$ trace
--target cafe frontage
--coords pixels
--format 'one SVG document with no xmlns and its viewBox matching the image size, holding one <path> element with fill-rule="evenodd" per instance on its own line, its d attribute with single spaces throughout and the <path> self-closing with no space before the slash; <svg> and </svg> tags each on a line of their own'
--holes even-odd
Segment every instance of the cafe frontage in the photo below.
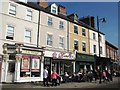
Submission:
<svg viewBox="0 0 120 90">
<path fill-rule="evenodd" d="M 75 67 L 76 65 L 76 71 L 75 69 L 76 73 L 82 70 L 87 70 L 87 71 L 91 70 L 95 70 L 94 69 L 96 66 L 96 60 L 95 56 L 91 55 L 84 54 L 78 53 L 76 55 L 76 62 Z"/>
<path fill-rule="evenodd" d="M 52 51 L 45 51 L 44 64 L 45 68 L 47 66 L 49 70 L 48 71 L 50 75 L 52 71 L 55 70 L 56 70 L 57 73 L 60 74 L 60 75 L 66 73 L 64 72 L 69 72 L 67 73 L 71 75 L 71 73 L 72 75 L 74 71 L 75 73 L 75 54 L 70 52 L 66 52 Z"/>
<path fill-rule="evenodd" d="M 21 44 L 4 44 L 3 47 L 3 53 L 4 51 L 3 57 L 2 68 L 3 66 L 2 71 L 2 73 L 1 78 L 2 78 L 1 82 L 11 82 L 9 83 L 17 82 L 15 83 L 20 82 L 30 82 L 39 81 L 43 81 L 43 53 L 42 49 L 34 47 L 26 46 L 25 46 Z"/>
</svg>

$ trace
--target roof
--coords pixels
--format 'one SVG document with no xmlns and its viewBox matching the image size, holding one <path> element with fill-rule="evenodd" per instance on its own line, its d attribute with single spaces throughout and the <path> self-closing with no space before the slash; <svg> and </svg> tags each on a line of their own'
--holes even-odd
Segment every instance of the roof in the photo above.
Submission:
<svg viewBox="0 0 120 90">
<path fill-rule="evenodd" d="M 61 14 L 59 14 L 57 15 L 50 12 L 48 12 L 50 11 L 40 6 L 35 2 L 29 2 L 25 3 L 21 2 L 16 2 L 18 3 L 26 6 L 37 10 L 45 12 L 52 15 L 66 20 L 81 26 L 85 27 L 94 31 L 98 32 L 98 30 L 94 28 L 93 28 L 90 26 L 80 21 L 79 22 L 75 22 L 66 16 Z M 100 32 L 101 34 L 106 35 L 104 33 Z M 71 13 L 70 15 L 72 15 Z M 49 6 L 48 5 L 48 7 L 49 7 Z M 74 14 L 74 13 L 73 12 L 73 14 Z M 69 15 L 68 14 L 68 16 L 69 16 Z"/>
<path fill-rule="evenodd" d="M 107 46 L 108 45 L 116 49 L 117 50 L 119 49 L 117 47 L 106 40 L 105 42 Z"/>
</svg>

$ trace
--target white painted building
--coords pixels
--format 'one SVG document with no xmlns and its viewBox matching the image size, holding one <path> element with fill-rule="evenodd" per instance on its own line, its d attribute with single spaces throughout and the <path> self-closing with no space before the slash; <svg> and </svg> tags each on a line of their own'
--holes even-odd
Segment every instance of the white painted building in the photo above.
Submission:
<svg viewBox="0 0 120 90">
<path fill-rule="evenodd" d="M 25 82 L 38 81 L 42 81 L 43 79 L 42 75 L 43 68 L 42 51 L 40 48 L 36 48 L 37 46 L 37 41 L 38 23 L 39 11 L 29 7 L 27 5 L 23 5 L 10 0 L 6 0 L 5 2 L 3 1 L 1 2 L 0 0 L 0 7 L 1 5 L 0 12 L 0 54 L 3 55 L 2 65 L 1 76 L 1 82 Z M 37 63 L 35 68 L 35 63 Z"/>
<path fill-rule="evenodd" d="M 89 30 L 89 35 L 90 33 L 89 37 L 90 35 L 90 54 L 99 56 L 99 50 L 98 37 L 98 32 L 93 30 Z M 100 34 L 101 38 L 100 43 L 100 51 L 101 49 L 100 53 L 101 51 L 100 56 L 102 57 L 106 57 L 105 46 L 105 35 L 101 33 Z"/>
</svg>

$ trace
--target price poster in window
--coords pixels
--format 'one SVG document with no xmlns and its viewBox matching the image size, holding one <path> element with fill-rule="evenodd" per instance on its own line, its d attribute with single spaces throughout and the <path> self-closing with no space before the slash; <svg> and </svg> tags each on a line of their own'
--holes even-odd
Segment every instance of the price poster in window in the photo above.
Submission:
<svg viewBox="0 0 120 90">
<path fill-rule="evenodd" d="M 40 68 L 40 58 L 36 56 L 33 56 L 32 59 L 32 72 L 39 72 Z"/>
<path fill-rule="evenodd" d="M 30 57 L 28 56 L 22 56 L 21 71 L 26 72 L 30 70 Z"/>
</svg>

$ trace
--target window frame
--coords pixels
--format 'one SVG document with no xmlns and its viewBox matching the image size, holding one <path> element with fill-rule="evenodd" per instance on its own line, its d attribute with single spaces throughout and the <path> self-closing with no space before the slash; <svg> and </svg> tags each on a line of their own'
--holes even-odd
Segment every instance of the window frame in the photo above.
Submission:
<svg viewBox="0 0 120 90">
<path fill-rule="evenodd" d="M 9 15 L 16 16 L 16 10 L 17 6 L 15 4 L 9 3 L 9 7 L 8 12 Z M 12 9 L 14 6 L 15 10 Z"/>
<path fill-rule="evenodd" d="M 48 26 L 53 26 L 53 18 L 49 16 L 48 17 L 47 22 Z"/>
<path fill-rule="evenodd" d="M 82 28 L 82 36 L 86 36 L 86 29 L 84 28 Z M 84 32 L 83 33 L 83 31 L 84 31 Z"/>
<path fill-rule="evenodd" d="M 64 37 L 59 36 L 59 48 L 65 48 L 64 47 Z M 61 40 L 60 39 L 62 39 L 62 43 Z M 61 46 L 62 46 L 63 47 L 61 47 Z"/>
<path fill-rule="evenodd" d="M 33 18 L 33 11 L 29 9 L 26 10 L 26 18 L 27 20 L 32 21 Z M 29 14 L 29 13 L 31 13 Z M 30 15 L 31 14 L 31 15 Z"/>
<path fill-rule="evenodd" d="M 77 34 L 78 34 L 78 26 L 74 25 L 74 33 Z"/>
<path fill-rule="evenodd" d="M 80 50 L 79 49 L 79 44 L 78 40 L 74 40 L 74 50 Z M 75 45 L 75 42 L 77 42 L 77 45 Z M 76 49 L 76 48 L 77 48 L 78 49 Z"/>
<path fill-rule="evenodd" d="M 49 46 L 53 46 L 53 35 L 51 34 L 47 34 L 47 45 Z M 49 41 L 48 36 L 51 36 Z M 50 45 L 49 43 L 50 41 Z"/>
<path fill-rule="evenodd" d="M 59 28 L 60 30 L 64 30 L 64 22 L 63 21 L 59 21 Z"/>
<path fill-rule="evenodd" d="M 96 53 L 96 45 L 93 45 L 93 53 Z"/>
<path fill-rule="evenodd" d="M 14 40 L 14 30 L 14 26 L 10 25 L 7 25 L 7 30 L 6 39 Z M 11 28 L 13 29 L 11 33 L 10 31 L 11 31 L 10 27 Z M 10 34 L 12 35 L 9 35 Z"/>
<path fill-rule="evenodd" d="M 103 54 L 103 49 L 101 45 L 100 48 L 100 54 Z"/>
<path fill-rule="evenodd" d="M 93 33 L 93 40 L 96 40 L 96 35 L 97 34 Z"/>
<path fill-rule="evenodd" d="M 31 43 L 32 41 L 32 31 L 27 29 L 25 29 L 25 41 L 27 43 Z M 30 36 L 29 37 L 26 33 L 29 32 L 30 32 Z M 30 42 L 26 41 L 26 37 L 28 41 L 28 39 L 28 37 L 30 41 L 29 41 Z"/>
<path fill-rule="evenodd" d="M 84 42 L 82 42 L 82 51 L 85 52 L 86 52 L 86 43 Z M 84 46 L 83 47 L 83 45 L 84 45 Z"/>
</svg>

